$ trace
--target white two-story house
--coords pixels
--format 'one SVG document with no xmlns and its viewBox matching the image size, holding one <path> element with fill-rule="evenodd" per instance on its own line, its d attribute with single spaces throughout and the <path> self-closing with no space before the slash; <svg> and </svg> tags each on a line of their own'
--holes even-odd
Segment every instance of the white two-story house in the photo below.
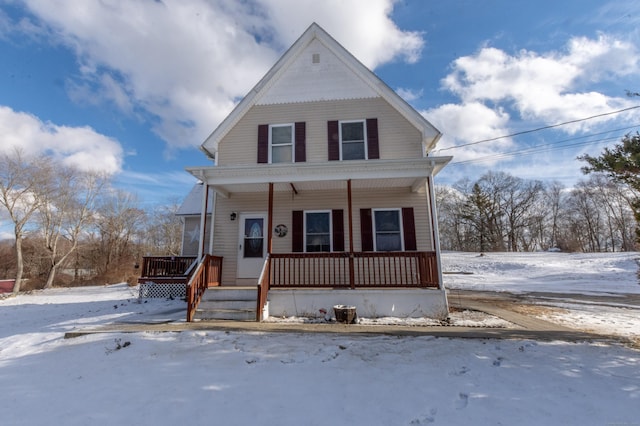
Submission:
<svg viewBox="0 0 640 426">
<path fill-rule="evenodd" d="M 217 278 L 201 285 L 207 287 L 249 286 L 259 290 L 258 320 L 267 315 L 321 316 L 335 304 L 354 305 L 359 316 L 416 316 L 447 317 L 448 308 L 441 274 L 433 179 L 451 158 L 430 156 L 441 133 L 319 26 L 313 23 L 202 144 L 201 149 L 212 161 L 211 166 L 186 168 L 202 183 L 197 192 L 201 197 L 196 258 L 201 262 L 215 258 Z"/>
</svg>

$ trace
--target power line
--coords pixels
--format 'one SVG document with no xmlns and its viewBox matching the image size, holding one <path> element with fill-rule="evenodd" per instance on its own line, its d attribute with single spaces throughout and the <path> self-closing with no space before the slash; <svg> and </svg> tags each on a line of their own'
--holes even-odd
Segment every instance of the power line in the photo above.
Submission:
<svg viewBox="0 0 640 426">
<path fill-rule="evenodd" d="M 609 115 L 617 114 L 620 113 L 635 109 L 640 108 L 640 104 L 636 106 L 630 107 L 619 110 L 609 112 L 591 116 L 586 118 L 578 119 L 551 125 L 529 130 L 518 132 L 512 134 L 500 136 L 468 143 L 440 149 L 434 151 L 443 151 L 460 148 L 464 147 L 493 141 L 506 138 L 553 128 L 584 121 Z"/>
<path fill-rule="evenodd" d="M 511 157 L 518 155 L 525 155 L 554 150 L 578 146 L 587 145 L 594 143 L 613 140 L 617 140 L 624 135 L 619 135 L 592 140 L 585 141 L 572 144 L 566 144 L 566 142 L 570 142 L 578 140 L 625 130 L 636 128 L 640 125 L 635 125 L 616 129 L 613 129 L 605 131 L 562 140 L 547 144 L 529 146 L 529 147 L 514 151 L 494 154 L 469 160 L 455 161 L 450 163 L 449 165 L 474 163 Z"/>
<path fill-rule="evenodd" d="M 617 135 L 616 137 L 611 137 L 594 140 L 579 142 L 572 144 L 567 144 L 559 146 L 548 146 L 534 147 L 530 149 L 497 154 L 468 160 L 464 160 L 456 162 L 452 162 L 448 165 L 466 164 L 501 159 L 512 157 L 519 155 L 526 155 L 539 153 L 541 152 L 557 150 L 567 148 L 587 145 L 598 142 L 610 141 L 620 139 Z"/>
</svg>

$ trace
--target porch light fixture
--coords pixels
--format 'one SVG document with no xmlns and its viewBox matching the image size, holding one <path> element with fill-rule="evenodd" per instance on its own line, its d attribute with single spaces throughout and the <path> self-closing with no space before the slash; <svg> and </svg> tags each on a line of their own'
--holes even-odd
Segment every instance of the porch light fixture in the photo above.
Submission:
<svg viewBox="0 0 640 426">
<path fill-rule="evenodd" d="M 235 221 L 237 217 L 237 213 L 236 212 L 232 212 L 230 215 L 230 219 L 231 221 Z"/>
</svg>

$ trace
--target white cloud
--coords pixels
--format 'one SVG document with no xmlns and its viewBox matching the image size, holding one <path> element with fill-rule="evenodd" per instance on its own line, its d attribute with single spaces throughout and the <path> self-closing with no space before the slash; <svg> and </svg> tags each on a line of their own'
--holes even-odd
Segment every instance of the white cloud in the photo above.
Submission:
<svg viewBox="0 0 640 426">
<path fill-rule="evenodd" d="M 405 88 L 397 88 L 396 90 L 397 94 L 405 100 L 405 101 L 410 102 L 419 99 L 423 96 L 423 89 L 418 90 L 414 90 Z"/>
<path fill-rule="evenodd" d="M 62 43 L 74 49 L 79 59 L 82 80 L 69 83 L 73 98 L 92 102 L 91 97 L 114 104 L 127 113 L 146 112 L 156 117 L 154 130 L 173 148 L 199 145 L 206 137 L 273 64 L 286 48 L 315 20 L 368 66 L 373 67 L 392 60 L 417 61 L 424 43 L 420 33 L 400 31 L 390 18 L 394 0 L 314 1 L 288 0 L 237 2 L 181 1 L 71 2 L 59 0 L 25 0 L 28 7 L 47 26 L 53 42 Z"/>
<path fill-rule="evenodd" d="M 7 152 L 15 148 L 19 148 L 27 155 L 33 155 L 47 153 L 61 160 L 65 164 L 76 167 L 82 170 L 92 170 L 113 173 L 120 171 L 123 159 L 123 150 L 119 143 L 115 140 L 100 134 L 89 127 L 77 127 L 59 126 L 49 122 L 43 122 L 35 116 L 22 112 L 17 112 L 6 106 L 0 106 L 0 133 L 2 137 L 1 151 Z"/>
<path fill-rule="evenodd" d="M 585 88 L 594 83 L 639 73 L 640 55 L 635 45 L 601 34 L 596 40 L 583 37 L 572 38 L 564 51 L 541 54 L 524 50 L 515 55 L 510 55 L 503 51 L 492 47 L 484 47 L 475 55 L 458 58 L 452 65 L 453 71 L 442 80 L 443 87 L 460 97 L 463 103 L 486 102 L 515 109 L 522 118 L 551 124 L 583 118 L 631 106 L 634 102 L 624 97 L 611 97 Z M 572 132 L 586 128 L 591 123 L 586 122 L 563 129 Z"/>
<path fill-rule="evenodd" d="M 460 150 L 450 151 L 447 148 L 473 141 L 478 141 L 508 134 L 507 126 L 509 121 L 509 115 L 501 109 L 492 109 L 479 102 L 472 102 L 463 105 L 455 104 L 446 104 L 422 113 L 434 126 L 442 131 L 443 135 L 437 146 L 436 155 L 455 155 L 455 161 L 463 161 L 502 152 L 513 146 L 512 140 L 508 138 L 501 139 L 487 143 L 470 146 Z"/>
<path fill-rule="evenodd" d="M 442 87 L 460 98 L 461 104 L 446 104 L 422 113 L 444 133 L 436 155 L 455 155 L 454 162 L 477 160 L 469 164 L 454 166 L 453 173 L 488 167 L 506 167 L 518 176 L 541 176 L 540 171 L 545 169 L 545 175 L 561 177 L 580 168 L 575 157 L 580 153 L 577 148 L 548 153 L 543 150 L 536 154 L 536 168 L 521 156 L 497 156 L 501 153 L 519 151 L 527 146 L 520 143 L 521 139 L 506 138 L 466 146 L 451 151 L 447 148 L 498 137 L 519 132 L 607 113 L 636 105 L 636 100 L 623 96 L 608 96 L 596 90 L 601 84 L 640 74 L 640 55 L 637 45 L 605 35 L 596 38 L 576 37 L 569 40 L 564 50 L 541 53 L 524 50 L 512 55 L 497 48 L 485 46 L 475 54 L 458 58 L 452 64 L 452 71 L 442 81 Z M 617 120 L 627 126 L 638 122 L 640 114 L 636 110 L 621 114 L 609 115 L 555 128 L 555 132 L 540 135 L 550 141 L 563 139 L 557 135 L 593 131 L 608 121 Z"/>
<path fill-rule="evenodd" d="M 270 0 L 260 2 L 264 8 L 273 28 L 277 29 L 276 35 L 283 46 L 288 47 L 314 21 L 320 25 L 348 50 L 369 68 L 374 68 L 381 64 L 398 59 L 411 63 L 416 62 L 420 57 L 424 42 L 420 32 L 401 31 L 389 17 L 397 0 L 325 0 L 321 1 L 307 0 Z"/>
</svg>

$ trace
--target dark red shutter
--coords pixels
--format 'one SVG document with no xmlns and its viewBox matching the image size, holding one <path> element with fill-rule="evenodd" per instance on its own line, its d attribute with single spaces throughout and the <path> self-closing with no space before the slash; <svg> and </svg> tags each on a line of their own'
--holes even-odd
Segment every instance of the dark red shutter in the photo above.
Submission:
<svg viewBox="0 0 640 426">
<path fill-rule="evenodd" d="M 339 121 L 328 121 L 327 125 L 328 139 L 328 161 L 336 161 L 340 159 L 339 131 Z"/>
<path fill-rule="evenodd" d="M 361 209 L 360 212 L 361 241 L 362 251 L 374 251 L 373 238 L 373 234 L 372 227 L 373 229 L 372 218 L 372 209 Z"/>
<path fill-rule="evenodd" d="M 306 122 L 295 122 L 295 162 L 306 162 Z"/>
<path fill-rule="evenodd" d="M 379 159 L 380 157 L 379 151 L 378 128 L 378 122 L 376 118 L 366 120 L 367 132 L 367 143 L 368 159 Z"/>
<path fill-rule="evenodd" d="M 344 217 L 343 210 L 337 209 L 332 211 L 332 217 L 333 239 L 333 251 L 338 252 L 344 251 L 345 244 L 344 243 Z"/>
<path fill-rule="evenodd" d="M 257 163 L 268 163 L 268 159 L 269 155 L 268 151 L 269 149 L 268 143 L 269 135 L 269 125 L 258 125 L 258 130 Z"/>
<path fill-rule="evenodd" d="M 292 242 L 292 252 L 304 252 L 304 211 L 292 211 L 292 224 L 291 228 Z"/>
<path fill-rule="evenodd" d="M 414 213 L 413 208 L 402 208 L 403 233 L 404 239 L 404 247 L 405 251 L 417 251 L 417 243 L 416 239 L 415 226 Z"/>
</svg>

